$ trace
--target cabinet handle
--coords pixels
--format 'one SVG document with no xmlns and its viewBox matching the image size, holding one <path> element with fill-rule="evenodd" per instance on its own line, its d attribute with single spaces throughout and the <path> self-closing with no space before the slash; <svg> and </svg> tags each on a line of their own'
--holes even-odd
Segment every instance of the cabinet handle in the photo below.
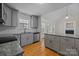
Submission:
<svg viewBox="0 0 79 59">
<path fill-rule="evenodd" d="M 64 39 L 66 41 L 70 41 L 68 39 Z"/>
<path fill-rule="evenodd" d="M 76 48 L 72 46 L 72 49 Z"/>
<path fill-rule="evenodd" d="M 49 43 L 52 43 L 52 40 L 50 40 Z"/>
</svg>

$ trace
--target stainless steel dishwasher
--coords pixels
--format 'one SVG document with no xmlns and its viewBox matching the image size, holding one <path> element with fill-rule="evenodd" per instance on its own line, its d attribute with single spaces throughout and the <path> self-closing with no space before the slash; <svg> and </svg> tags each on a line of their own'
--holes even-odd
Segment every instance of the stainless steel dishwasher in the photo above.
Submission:
<svg viewBox="0 0 79 59">
<path fill-rule="evenodd" d="M 40 33 L 39 32 L 35 32 L 34 34 L 33 32 L 33 42 L 36 42 L 40 40 Z"/>
</svg>

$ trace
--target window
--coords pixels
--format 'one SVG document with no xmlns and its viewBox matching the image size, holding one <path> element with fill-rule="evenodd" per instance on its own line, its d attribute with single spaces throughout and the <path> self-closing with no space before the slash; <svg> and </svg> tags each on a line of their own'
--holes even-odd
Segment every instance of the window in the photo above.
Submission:
<svg viewBox="0 0 79 59">
<path fill-rule="evenodd" d="M 23 28 L 25 29 L 29 29 L 30 27 L 30 20 L 22 19 L 20 19 L 19 22 L 21 24 L 23 24 Z"/>
</svg>

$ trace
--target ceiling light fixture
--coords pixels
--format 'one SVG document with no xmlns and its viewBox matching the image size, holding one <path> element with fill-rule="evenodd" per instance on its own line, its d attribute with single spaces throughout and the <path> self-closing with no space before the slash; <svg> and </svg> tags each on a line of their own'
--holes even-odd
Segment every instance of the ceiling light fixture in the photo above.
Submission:
<svg viewBox="0 0 79 59">
<path fill-rule="evenodd" d="M 67 19 L 69 19 L 69 16 L 64 17 Z"/>
<path fill-rule="evenodd" d="M 68 10 L 68 6 L 66 9 L 66 14 L 65 19 L 69 19 Z"/>
</svg>

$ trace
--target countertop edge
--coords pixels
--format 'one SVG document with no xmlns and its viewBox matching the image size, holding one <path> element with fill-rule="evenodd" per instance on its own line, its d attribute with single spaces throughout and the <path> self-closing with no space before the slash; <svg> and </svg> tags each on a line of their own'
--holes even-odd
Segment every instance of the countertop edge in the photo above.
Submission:
<svg viewBox="0 0 79 59">
<path fill-rule="evenodd" d="M 79 39 L 79 38 L 74 36 L 75 37 L 71 36 L 61 35 L 51 34 L 43 33 L 46 35 L 52 35 L 56 36 L 67 37 L 72 38 Z"/>
</svg>

